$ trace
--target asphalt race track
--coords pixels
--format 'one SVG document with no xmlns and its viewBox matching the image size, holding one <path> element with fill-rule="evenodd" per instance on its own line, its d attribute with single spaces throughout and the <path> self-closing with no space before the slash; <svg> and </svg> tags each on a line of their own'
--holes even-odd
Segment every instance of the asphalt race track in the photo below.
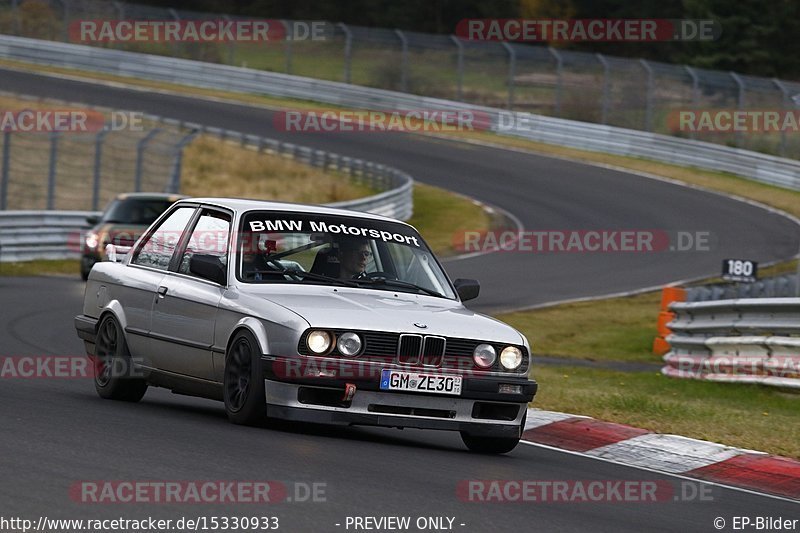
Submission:
<svg viewBox="0 0 800 533">
<path fill-rule="evenodd" d="M 523 444 L 506 456 L 483 457 L 466 452 L 457 434 L 389 429 L 345 429 L 300 425 L 276 430 L 240 427 L 228 423 L 221 403 L 173 395 L 161 389 L 150 389 L 141 404 L 129 404 L 97 398 L 89 379 L 4 379 L 0 381 L 3 427 L 0 437 L 0 499 L 6 514 L 26 517 L 73 518 L 239 516 L 279 516 L 282 531 L 344 531 L 346 516 L 455 516 L 454 530 L 467 532 L 510 531 L 713 531 L 712 520 L 744 515 L 798 517 L 798 504 L 705 484 L 704 501 L 637 503 L 486 503 L 461 501 L 457 488 L 462 480 L 616 481 L 646 480 L 672 484 L 677 495 L 698 493 L 699 482 L 689 482 L 684 490 L 679 479 Z M 56 278 L 30 279 L 0 278 L 3 353 L 18 355 L 79 355 L 83 346 L 74 335 L 71 318 L 82 307 L 83 283 L 78 279 Z M 292 488 L 295 483 L 323 483 L 325 501 L 262 505 L 90 504 L 73 501 L 68 491 L 76 482 L 106 480 L 277 480 Z"/>
<path fill-rule="evenodd" d="M 227 423 L 222 404 L 151 389 L 139 405 L 105 401 L 96 396 L 90 379 L 1 379 L 0 498 L 4 514 L 27 518 L 159 518 L 241 516 L 278 516 L 282 531 L 355 531 L 345 527 L 347 517 L 396 516 L 454 518 L 453 531 L 715 531 L 713 521 L 720 516 L 730 525 L 734 516 L 797 518 L 797 503 L 698 482 L 681 487 L 681 479 L 524 444 L 506 456 L 486 457 L 468 453 L 456 434 L 417 431 L 287 425 L 277 429 L 244 428 Z M 764 262 L 790 257 L 799 249 L 796 225 L 782 217 L 729 199 L 631 175 L 535 156 L 408 135 L 374 134 L 303 135 L 275 132 L 270 111 L 0 71 L 0 89 L 143 111 L 296 142 L 396 166 L 421 181 L 450 188 L 508 210 L 528 229 L 649 229 L 707 231 L 713 236 L 713 251 L 692 253 L 494 254 L 446 263 L 452 277 L 478 277 L 483 283 L 482 295 L 473 307 L 481 310 L 520 307 L 561 299 L 612 293 L 718 272 L 722 258 L 743 256 Z M 81 310 L 84 286 L 76 274 L 74 278 L 0 278 L 0 356 L 82 355 L 82 344 L 75 335 L 72 319 Z M 324 492 L 317 500 L 268 504 L 86 504 L 69 491 L 77 482 L 90 481 L 144 481 L 272 480 L 284 483 L 296 501 L 295 491 L 317 482 Z M 463 480 L 620 481 L 648 480 L 672 485 L 676 493 L 696 496 L 649 503 L 485 503 L 461 501 L 458 488 Z"/>
<path fill-rule="evenodd" d="M 305 133 L 276 131 L 273 111 L 243 106 L 90 84 L 0 69 L 0 90 L 143 112 L 282 140 L 390 165 L 404 170 L 418 180 L 465 194 L 506 210 L 517 218 L 527 230 L 647 230 L 707 232 L 711 246 L 709 251 L 568 253 L 501 252 L 446 264 L 450 276 L 476 278 L 482 282 L 482 295 L 469 307 L 483 312 L 524 307 L 559 300 L 616 293 L 706 275 L 719 275 L 723 258 L 742 258 L 765 262 L 793 257 L 800 247 L 800 233 L 794 223 L 779 215 L 716 195 L 624 173 L 550 158 L 441 140 L 417 135 L 381 133 Z"/>
</svg>

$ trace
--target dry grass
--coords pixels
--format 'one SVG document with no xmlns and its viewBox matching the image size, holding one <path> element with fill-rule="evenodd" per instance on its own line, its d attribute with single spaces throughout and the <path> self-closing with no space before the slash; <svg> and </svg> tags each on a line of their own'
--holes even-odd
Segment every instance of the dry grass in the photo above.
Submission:
<svg viewBox="0 0 800 533">
<path fill-rule="evenodd" d="M 455 241 L 454 237 L 466 230 L 481 231 L 489 229 L 491 222 L 489 215 L 481 206 L 466 198 L 459 196 L 440 188 L 428 185 L 415 184 L 414 193 L 414 215 L 408 222 L 419 230 L 432 250 L 438 255 L 444 257 L 457 253 L 453 246 Z"/>
<path fill-rule="evenodd" d="M 345 175 L 334 172 L 324 172 L 320 169 L 276 155 L 260 153 L 229 142 L 222 143 L 214 137 L 202 136 L 188 146 L 185 153 L 181 189 L 182 193 L 193 196 L 215 196 L 242 197 L 303 203 L 324 203 L 349 200 L 371 195 L 377 192 L 368 186 L 354 183 Z"/>
</svg>

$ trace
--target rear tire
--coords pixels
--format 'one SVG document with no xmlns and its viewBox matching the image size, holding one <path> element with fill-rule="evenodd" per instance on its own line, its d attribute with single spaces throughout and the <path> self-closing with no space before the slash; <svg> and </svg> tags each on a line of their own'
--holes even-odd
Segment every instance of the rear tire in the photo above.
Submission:
<svg viewBox="0 0 800 533">
<path fill-rule="evenodd" d="M 267 419 L 264 378 L 261 369 L 260 352 L 258 342 L 249 331 L 243 330 L 238 332 L 231 342 L 226 354 L 223 384 L 223 393 L 226 412 L 229 420 L 234 424 L 256 426 L 266 426 Z"/>
<path fill-rule="evenodd" d="M 97 332 L 94 360 L 94 382 L 97 393 L 101 398 L 131 402 L 138 402 L 145 394 L 148 386 L 146 381 L 142 378 L 131 377 L 133 369 L 131 357 L 120 324 L 113 315 L 107 315 L 101 322 Z"/>
</svg>

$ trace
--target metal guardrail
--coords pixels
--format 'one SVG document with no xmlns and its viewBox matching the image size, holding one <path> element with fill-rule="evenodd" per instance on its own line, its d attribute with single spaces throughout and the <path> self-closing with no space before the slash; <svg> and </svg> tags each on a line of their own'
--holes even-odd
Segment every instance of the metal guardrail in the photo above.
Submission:
<svg viewBox="0 0 800 533">
<path fill-rule="evenodd" d="M 703 302 L 677 302 L 668 306 L 677 316 L 668 326 L 674 332 L 666 338 L 672 349 L 664 356 L 665 365 L 662 369 L 663 374 L 672 377 L 698 379 L 711 381 L 752 383 L 800 389 L 800 298 L 749 298 Z"/>
<path fill-rule="evenodd" d="M 439 110 L 470 111 L 490 119 L 489 128 L 498 133 L 546 143 L 606 153 L 646 158 L 658 161 L 730 173 L 762 182 L 800 190 L 800 161 L 709 143 L 628 129 L 524 113 L 510 113 L 505 110 L 404 93 L 238 67 L 48 41 L 44 41 L 0 35 L 0 56 L 20 61 L 100 72 L 116 75 L 245 93 L 267 95 L 315 101 L 343 107 L 383 110 Z"/>
<path fill-rule="evenodd" d="M 733 283 L 729 282 L 692 287 L 686 287 L 686 302 L 693 302 L 748 298 L 779 298 L 800 296 L 800 287 L 798 287 L 798 274 L 787 274 L 774 277 L 762 279 L 752 283 Z"/>
<path fill-rule="evenodd" d="M 382 192 L 368 197 L 326 204 L 333 207 L 363 211 L 407 221 L 413 215 L 413 179 L 407 174 L 397 169 L 384 165 L 271 139 L 187 123 L 148 115 L 148 120 L 158 120 L 165 124 L 203 131 L 261 152 L 287 157 L 315 167 L 342 172 L 358 183 L 362 183 Z M 0 211 L 0 262 L 23 261 L 37 259 L 56 259 L 75 258 L 80 256 L 82 234 L 88 227 L 85 220 L 87 216 L 101 213 L 93 211 Z M 179 168 L 166 188 L 171 191 L 180 191 Z"/>
<path fill-rule="evenodd" d="M 86 211 L 2 211 L 0 215 L 0 262 L 10 262 L 37 259 L 58 259 L 75 258 L 80 256 L 81 237 L 83 230 L 88 229 L 86 217 L 100 214 L 100 212 Z"/>
</svg>

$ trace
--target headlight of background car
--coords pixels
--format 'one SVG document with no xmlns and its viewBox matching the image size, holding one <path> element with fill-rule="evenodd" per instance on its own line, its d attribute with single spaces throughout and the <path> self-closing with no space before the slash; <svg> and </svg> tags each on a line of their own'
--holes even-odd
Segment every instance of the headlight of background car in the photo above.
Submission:
<svg viewBox="0 0 800 533">
<path fill-rule="evenodd" d="M 324 354 L 328 352 L 332 345 L 332 338 L 331 334 L 325 331 L 316 330 L 309 333 L 306 342 L 309 349 L 316 354 Z"/>
<path fill-rule="evenodd" d="M 86 234 L 85 243 L 88 249 L 93 251 L 96 250 L 100 242 L 99 235 L 95 232 L 91 231 Z"/>
<path fill-rule="evenodd" d="M 338 350 L 342 355 L 351 357 L 359 354 L 362 348 L 362 342 L 360 338 L 356 333 L 348 332 L 339 336 L 337 343 Z"/>
<path fill-rule="evenodd" d="M 522 351 L 518 348 L 513 346 L 508 346 L 502 350 L 500 357 L 501 366 L 507 370 L 513 370 L 519 367 L 523 359 Z"/>
<path fill-rule="evenodd" d="M 492 366 L 496 359 L 496 352 L 493 346 L 486 344 L 480 344 L 474 349 L 473 356 L 474 361 L 479 367 L 488 368 Z"/>
</svg>

